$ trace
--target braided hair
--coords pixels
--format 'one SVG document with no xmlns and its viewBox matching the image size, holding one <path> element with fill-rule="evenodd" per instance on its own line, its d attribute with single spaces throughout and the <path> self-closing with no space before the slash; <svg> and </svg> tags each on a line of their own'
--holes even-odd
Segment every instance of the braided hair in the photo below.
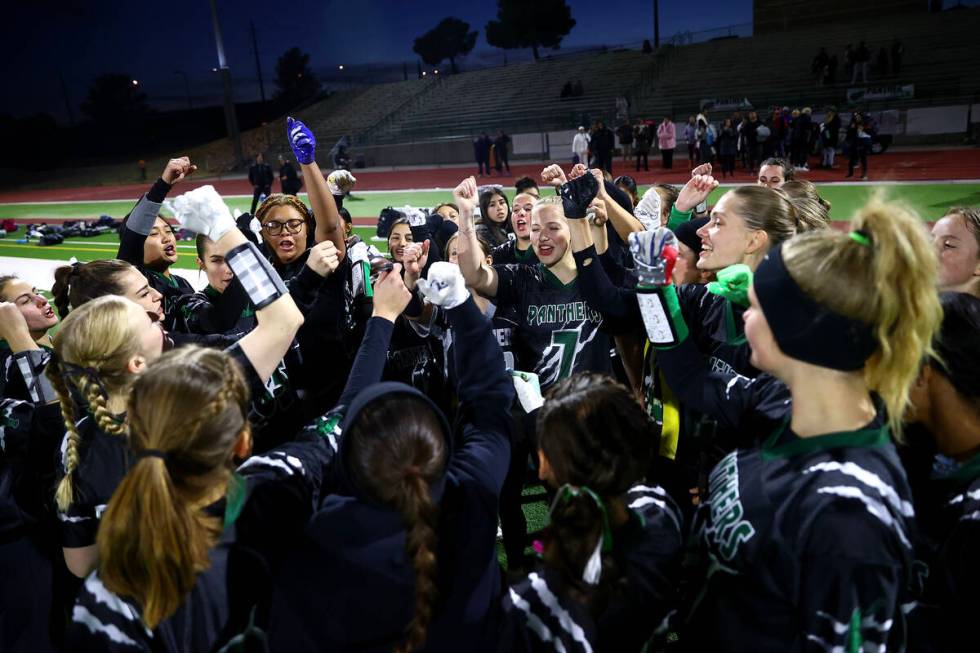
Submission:
<svg viewBox="0 0 980 653">
<path fill-rule="evenodd" d="M 430 485 L 443 475 L 446 459 L 445 435 L 439 419 L 430 407 L 418 398 L 406 395 L 393 395 L 369 403 L 345 435 L 349 444 L 346 463 L 357 483 L 375 501 L 393 507 L 400 513 L 406 529 L 406 551 L 415 571 L 415 612 L 406 630 L 405 639 L 397 649 L 398 653 L 406 653 L 420 649 L 425 643 L 437 591 L 437 563 L 436 559 L 438 508 L 430 493 Z"/>
<path fill-rule="evenodd" d="M 108 407 L 110 397 L 126 393 L 132 380 L 128 365 L 132 358 L 141 354 L 140 340 L 133 331 L 130 321 L 132 302 L 123 298 L 110 295 L 93 300 L 72 311 L 64 320 L 53 340 L 54 353 L 46 371 L 58 395 L 62 415 L 67 431 L 67 442 L 63 459 L 65 475 L 58 484 L 55 497 L 59 509 L 65 512 L 73 499 L 72 475 L 78 464 L 81 436 L 77 429 L 78 417 L 72 391 L 76 391 L 98 427 L 107 434 L 126 438 L 128 431 L 125 421 L 111 412 Z"/>
<path fill-rule="evenodd" d="M 209 553 L 221 532 L 221 521 L 199 508 L 227 488 L 231 481 L 237 444 L 248 437 L 247 407 L 249 391 L 237 363 L 227 353 L 191 345 L 165 354 L 134 382 L 128 405 L 131 445 L 138 459 L 113 494 L 100 524 L 97 540 L 100 560 L 100 576 L 109 590 L 137 600 L 145 625 L 151 629 L 176 611 L 194 585 L 197 574 L 210 567 Z"/>
</svg>

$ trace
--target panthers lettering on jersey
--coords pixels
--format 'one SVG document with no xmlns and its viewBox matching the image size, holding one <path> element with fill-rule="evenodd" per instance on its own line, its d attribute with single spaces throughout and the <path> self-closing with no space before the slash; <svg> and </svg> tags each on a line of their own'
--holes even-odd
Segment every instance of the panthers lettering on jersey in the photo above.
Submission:
<svg viewBox="0 0 980 653">
<path fill-rule="evenodd" d="M 601 330 L 604 318 L 584 301 L 575 281 L 565 285 L 542 264 L 534 266 L 524 265 L 494 266 L 498 276 L 497 303 L 499 307 L 512 306 L 517 314 L 518 323 L 514 333 L 514 348 L 516 363 L 519 369 L 536 373 L 543 388 L 580 371 L 608 372 L 610 368 L 610 344 L 608 336 Z"/>
<path fill-rule="evenodd" d="M 907 581 L 913 562 L 914 513 L 910 489 L 881 412 L 864 430 L 801 438 L 790 432 L 788 418 L 761 447 L 732 451 L 711 472 L 708 499 L 697 512 L 693 534 L 700 546 L 703 583 L 695 583 L 699 596 L 688 598 L 691 606 L 681 637 L 685 650 L 819 651 L 900 650 L 905 631 L 902 605 L 907 598 Z"/>
</svg>

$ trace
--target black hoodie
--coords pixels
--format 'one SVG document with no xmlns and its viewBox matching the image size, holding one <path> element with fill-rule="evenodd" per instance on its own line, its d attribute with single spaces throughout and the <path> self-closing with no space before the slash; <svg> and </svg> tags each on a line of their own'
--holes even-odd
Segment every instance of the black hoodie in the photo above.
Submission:
<svg viewBox="0 0 980 653">
<path fill-rule="evenodd" d="M 495 650 L 501 585 L 495 547 L 498 497 L 509 466 L 511 421 L 508 409 L 515 397 L 512 382 L 505 370 L 503 356 L 488 320 L 471 300 L 447 312 L 454 332 L 460 406 L 444 476 L 430 489 L 440 508 L 437 557 L 438 593 L 425 651 Z M 415 572 L 406 554 L 404 525 L 397 511 L 366 498 L 343 465 L 345 443 L 342 436 L 336 468 L 340 490 L 326 498 L 307 528 L 305 538 L 277 578 L 271 616 L 270 639 L 273 650 L 389 651 L 403 640 L 414 611 Z M 407 394 L 422 398 L 442 417 L 430 400 L 413 388 L 397 383 L 373 383 L 380 378 L 392 323 L 372 317 L 341 403 L 353 399 L 344 413 L 342 433 L 372 401 L 386 394 Z"/>
</svg>

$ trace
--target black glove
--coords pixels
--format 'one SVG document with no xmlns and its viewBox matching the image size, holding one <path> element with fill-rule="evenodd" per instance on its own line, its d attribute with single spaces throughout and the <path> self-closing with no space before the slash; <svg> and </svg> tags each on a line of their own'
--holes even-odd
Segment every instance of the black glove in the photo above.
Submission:
<svg viewBox="0 0 980 653">
<path fill-rule="evenodd" d="M 565 217 L 571 219 L 580 219 L 585 218 L 588 207 L 598 192 L 598 183 L 593 174 L 587 173 L 560 186 L 559 191 L 562 200 Z"/>
</svg>

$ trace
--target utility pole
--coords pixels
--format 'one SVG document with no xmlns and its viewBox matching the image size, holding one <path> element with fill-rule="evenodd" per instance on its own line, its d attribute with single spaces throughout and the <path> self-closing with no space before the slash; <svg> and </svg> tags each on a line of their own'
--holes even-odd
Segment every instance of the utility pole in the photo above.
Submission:
<svg viewBox="0 0 980 653">
<path fill-rule="evenodd" d="M 654 0 L 654 48 L 658 49 L 660 45 L 659 20 L 659 0 Z"/>
<path fill-rule="evenodd" d="M 251 34 L 256 67 L 260 90 L 261 100 L 264 105 L 266 101 L 266 97 L 264 89 L 264 85 L 258 49 L 254 21 L 250 20 Z"/>
<path fill-rule="evenodd" d="M 69 125 L 74 125 L 74 117 L 73 112 L 69 98 L 67 86 L 62 72 L 59 66 L 58 75 L 62 92 L 69 121 Z"/>
<path fill-rule="evenodd" d="M 218 57 L 219 71 L 222 77 L 224 92 L 224 109 L 227 133 L 233 144 L 235 167 L 239 167 L 244 163 L 242 146 L 233 99 L 232 80 L 230 72 L 226 62 L 221 32 L 214 0 L 210 0 L 210 5 Z"/>
</svg>

